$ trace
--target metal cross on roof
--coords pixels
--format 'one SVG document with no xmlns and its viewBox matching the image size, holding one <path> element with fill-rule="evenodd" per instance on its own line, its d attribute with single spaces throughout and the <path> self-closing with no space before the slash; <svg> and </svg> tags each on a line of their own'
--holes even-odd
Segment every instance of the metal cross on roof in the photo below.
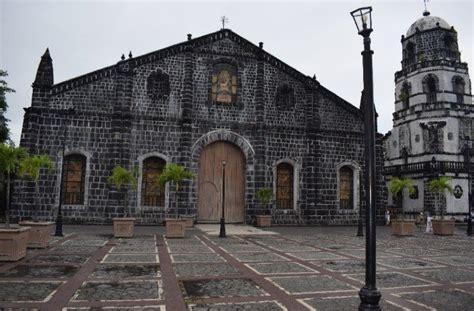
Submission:
<svg viewBox="0 0 474 311">
<path fill-rule="evenodd" d="M 429 0 L 423 0 L 425 9 L 425 12 L 429 11 L 427 9 L 427 2 L 431 1 Z"/>
<path fill-rule="evenodd" d="M 229 20 L 226 16 L 222 16 L 221 19 L 222 25 L 222 29 L 226 28 L 225 27 L 225 24 L 229 22 Z"/>
</svg>

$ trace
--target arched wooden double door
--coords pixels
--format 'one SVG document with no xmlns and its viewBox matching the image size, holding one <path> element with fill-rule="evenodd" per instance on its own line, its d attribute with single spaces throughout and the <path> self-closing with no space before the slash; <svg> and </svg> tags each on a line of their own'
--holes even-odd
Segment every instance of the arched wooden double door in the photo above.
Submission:
<svg viewBox="0 0 474 311">
<path fill-rule="evenodd" d="M 241 150 L 234 144 L 220 141 L 209 144 L 204 148 L 201 154 L 199 162 L 198 181 L 198 221 L 205 222 L 219 222 L 222 212 L 222 161 L 226 161 L 225 170 L 225 216 L 226 222 L 233 223 L 240 223 L 244 221 L 245 211 L 245 157 Z"/>
</svg>

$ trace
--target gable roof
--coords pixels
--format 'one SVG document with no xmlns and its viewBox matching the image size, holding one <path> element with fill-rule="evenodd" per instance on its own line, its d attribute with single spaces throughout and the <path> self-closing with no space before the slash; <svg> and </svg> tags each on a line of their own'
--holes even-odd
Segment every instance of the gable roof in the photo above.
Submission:
<svg viewBox="0 0 474 311">
<path fill-rule="evenodd" d="M 192 39 L 155 51 L 140 56 L 127 59 L 120 61 L 116 64 L 61 82 L 52 86 L 52 94 L 58 94 L 76 87 L 96 81 L 105 77 L 110 77 L 116 73 L 117 65 L 128 63 L 134 67 L 153 62 L 166 57 L 186 52 L 193 48 L 198 47 L 227 38 L 238 44 L 256 55 L 260 55 L 263 60 L 288 74 L 294 78 L 302 82 L 308 87 L 317 91 L 324 96 L 338 104 L 350 112 L 356 114 L 361 115 L 361 111 L 357 108 L 320 84 L 317 80 L 305 75 L 251 42 L 229 29 L 224 28 L 218 31 Z"/>
</svg>

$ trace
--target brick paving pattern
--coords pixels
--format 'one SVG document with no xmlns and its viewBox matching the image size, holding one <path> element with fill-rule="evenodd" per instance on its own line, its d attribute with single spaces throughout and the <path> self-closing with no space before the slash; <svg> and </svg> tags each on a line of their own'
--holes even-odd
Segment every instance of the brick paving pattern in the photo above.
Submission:
<svg viewBox="0 0 474 311">
<path fill-rule="evenodd" d="M 0 309 L 29 311 L 42 310 L 105 310 L 155 311 L 174 310 L 211 311 L 254 310 L 357 310 L 359 303 L 358 292 L 364 282 L 364 252 L 365 238 L 355 237 L 356 227 L 269 228 L 278 235 L 229 236 L 226 240 L 207 235 L 196 229 L 188 229 L 186 239 L 168 239 L 163 236 L 164 227 L 137 227 L 135 236 L 130 239 L 114 239 L 111 234 L 112 227 L 78 226 L 64 226 L 69 234 L 62 238 L 55 238 L 47 249 L 28 250 L 27 257 L 17 262 L 0 264 Z M 459 229 L 453 237 L 438 237 L 418 231 L 414 237 L 402 238 L 391 236 L 389 228 L 377 227 L 377 286 L 382 294 L 382 310 L 472 310 L 474 303 L 474 256 L 473 241 Z"/>
</svg>

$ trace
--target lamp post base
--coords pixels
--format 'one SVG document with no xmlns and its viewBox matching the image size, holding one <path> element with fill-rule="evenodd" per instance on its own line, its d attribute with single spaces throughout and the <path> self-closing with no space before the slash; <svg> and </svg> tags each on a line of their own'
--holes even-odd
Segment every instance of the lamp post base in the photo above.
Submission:
<svg viewBox="0 0 474 311">
<path fill-rule="evenodd" d="M 359 291 L 359 297 L 360 295 L 361 302 L 359 306 L 359 311 L 372 310 L 381 310 L 379 303 L 379 302 L 381 298 L 381 293 L 375 288 L 369 288 L 365 286 Z"/>
<path fill-rule="evenodd" d="M 63 215 L 59 214 L 56 219 L 55 236 L 59 236 L 60 237 L 65 236 L 63 235 L 62 224 L 62 216 Z"/>
<path fill-rule="evenodd" d="M 225 219 L 223 218 L 221 218 L 220 223 L 220 229 L 219 238 L 226 238 L 225 221 Z"/>
<path fill-rule="evenodd" d="M 355 236 L 362 237 L 364 236 L 363 231 L 363 223 L 362 218 L 359 217 L 358 222 L 358 228 L 357 235 Z"/>
<path fill-rule="evenodd" d="M 466 234 L 469 236 L 472 236 L 472 218 L 471 218 L 467 220 L 469 221 L 468 222 Z M 473 216 L 468 215 L 471 217 Z"/>
</svg>

